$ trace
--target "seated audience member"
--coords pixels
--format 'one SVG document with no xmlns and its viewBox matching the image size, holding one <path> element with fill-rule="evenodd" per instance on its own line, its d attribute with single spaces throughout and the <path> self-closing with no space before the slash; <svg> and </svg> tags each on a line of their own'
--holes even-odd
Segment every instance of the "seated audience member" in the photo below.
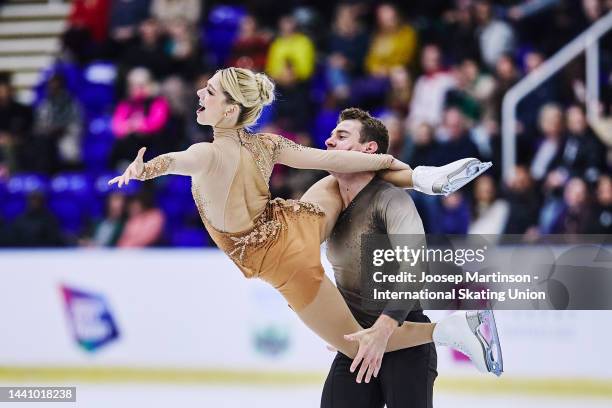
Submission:
<svg viewBox="0 0 612 408">
<path fill-rule="evenodd" d="M 417 80 L 415 84 L 408 119 L 408 127 L 412 133 L 422 123 L 427 123 L 433 126 L 437 126 L 442 120 L 446 97 L 448 91 L 456 87 L 456 80 L 452 74 L 444 70 L 442 63 L 442 56 L 439 47 L 435 45 L 428 45 L 423 48 L 421 56 L 421 62 L 423 73 Z"/>
<path fill-rule="evenodd" d="M 356 9 L 356 5 L 346 4 L 339 4 L 336 9 L 336 13 L 333 25 L 327 42 L 328 54 L 326 64 L 326 75 L 328 83 L 336 97 L 340 99 L 348 99 L 351 80 L 363 73 L 363 66 L 369 43 L 369 37 L 367 32 L 361 24 Z"/>
<path fill-rule="evenodd" d="M 398 66 L 407 66 L 411 64 L 417 49 L 417 32 L 408 24 L 403 22 L 398 10 L 393 4 L 386 3 L 378 6 L 376 13 L 376 28 L 365 61 L 365 66 L 367 73 L 373 76 L 377 76 L 388 77 L 392 68 Z"/>
<path fill-rule="evenodd" d="M 123 230 L 117 243 L 117 247 L 127 248 L 128 247 L 136 247 L 141 248 L 156 245 L 159 241 L 162 234 L 165 222 L 165 217 L 163 213 L 160 209 L 154 207 L 153 198 L 151 194 L 147 192 L 141 192 L 130 200 L 128 207 L 128 217 Z"/>
<path fill-rule="evenodd" d="M 485 234 L 498 235 L 503 233 L 509 214 L 509 204 L 504 200 L 497 197 L 497 192 L 494 180 L 490 175 L 483 174 L 475 181 L 474 188 L 474 197 L 472 207 L 472 220 L 468 232 L 470 234 Z"/>
<path fill-rule="evenodd" d="M 107 197 L 106 204 L 106 213 L 104 218 L 95 225 L 92 235 L 81 239 L 79 243 L 81 246 L 94 247 L 111 247 L 116 246 L 118 240 L 122 233 L 125 222 L 125 195 L 121 192 L 113 192 Z"/>
<path fill-rule="evenodd" d="M 156 150 L 162 151 L 165 137 L 164 129 L 169 117 L 169 107 L 166 99 L 157 94 L 157 85 L 152 79 L 148 70 L 144 68 L 136 68 L 128 74 L 128 98 L 120 102 L 115 111 L 112 120 L 112 129 L 116 139 L 111 156 L 111 163 L 116 168 L 122 161 L 130 163 L 135 157 L 140 147 L 152 147 Z"/>
<path fill-rule="evenodd" d="M 33 112 L 31 108 L 15 100 L 11 83 L 11 78 L 9 73 L 0 73 L 0 167 L 4 167 L 5 171 L 0 173 L 8 173 L 19 169 L 22 165 L 19 154 L 29 136 L 32 123 Z"/>
<path fill-rule="evenodd" d="M 251 15 L 246 15 L 241 19 L 239 34 L 232 46 L 231 54 L 228 61 L 227 66 L 231 66 L 245 68 L 260 72 L 264 71 L 267 62 L 267 58 L 271 40 L 270 35 L 259 29 L 257 19 Z"/>
<path fill-rule="evenodd" d="M 308 80 L 313 75 L 315 64 L 315 47 L 311 39 L 304 34 L 298 31 L 297 21 L 292 15 L 284 15 L 279 21 L 279 32 L 278 37 L 273 40 L 269 50 L 266 67 L 266 72 L 281 86 L 289 82 Z"/>
<path fill-rule="evenodd" d="M 564 140 L 563 134 L 564 130 L 563 119 L 563 115 L 559 106 L 554 104 L 545 104 L 539 112 L 539 125 L 542 136 L 541 140 L 531 163 L 531 173 L 533 178 L 537 181 L 543 180 L 547 173 L 551 170 L 557 156 L 562 151 Z"/>
<path fill-rule="evenodd" d="M 589 233 L 596 234 L 612 234 L 612 177 L 609 175 L 603 175 L 599 177 L 597 185 L 596 196 L 596 200 L 589 227 Z"/>
<path fill-rule="evenodd" d="M 81 147 L 82 115 L 80 107 L 76 100 L 67 90 L 64 79 L 60 74 L 55 74 L 48 82 L 46 95 L 35 109 L 32 140 L 24 151 L 27 158 L 27 166 L 29 170 L 51 173 L 63 170 L 71 170 L 81 167 Z"/>
<path fill-rule="evenodd" d="M 540 198 L 534 186 L 534 182 L 527 168 L 523 166 L 517 166 L 513 177 L 508 183 L 506 187 L 505 197 L 509 204 L 510 208 L 508 219 L 504 230 L 504 234 L 524 234 L 531 230 L 537 230 L 539 210 L 540 206 Z"/>
<path fill-rule="evenodd" d="M 27 200 L 27 207 L 25 212 L 17 217 L 12 226 L 9 240 L 9 244 L 22 247 L 46 247 L 65 246 L 65 241 L 59 228 L 59 224 L 56 218 L 47 208 L 45 198 L 43 194 L 39 192 L 33 192 L 28 195 Z"/>
</svg>

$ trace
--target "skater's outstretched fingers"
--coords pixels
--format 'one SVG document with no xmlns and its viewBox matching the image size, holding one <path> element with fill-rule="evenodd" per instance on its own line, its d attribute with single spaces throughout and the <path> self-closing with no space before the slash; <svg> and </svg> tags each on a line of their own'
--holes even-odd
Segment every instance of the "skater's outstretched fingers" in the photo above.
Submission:
<svg viewBox="0 0 612 408">
<path fill-rule="evenodd" d="M 116 183 L 120 189 L 125 183 L 127 185 L 131 179 L 135 179 L 139 175 L 141 174 L 144 169 L 144 162 L 143 157 L 147 147 L 144 147 L 139 150 L 137 155 L 134 161 L 129 165 L 121 176 L 118 176 L 110 180 L 107 184 L 111 185 Z"/>
</svg>

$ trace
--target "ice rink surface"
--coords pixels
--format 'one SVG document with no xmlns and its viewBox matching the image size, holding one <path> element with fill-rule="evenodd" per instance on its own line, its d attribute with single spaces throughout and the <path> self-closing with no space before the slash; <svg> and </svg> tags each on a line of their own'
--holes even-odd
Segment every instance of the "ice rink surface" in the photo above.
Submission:
<svg viewBox="0 0 612 408">
<path fill-rule="evenodd" d="M 319 404 L 321 386 L 292 386 L 288 387 L 260 386 L 170 385 L 98 384 L 77 385 L 77 403 L 53 403 L 53 408 L 129 408 L 136 407 L 159 408 L 287 408 L 318 408 Z M 612 399 L 554 397 L 550 396 L 511 395 L 505 394 L 480 396 L 473 394 L 459 394 L 443 392 L 436 392 L 434 398 L 434 406 L 438 408 L 488 408 L 492 407 L 499 408 L 608 408 L 612 406 Z M 0 403 L 0 408 L 13 406 L 17 408 L 40 407 L 42 403 Z M 1 386 L 15 385 L 5 383 Z"/>
</svg>

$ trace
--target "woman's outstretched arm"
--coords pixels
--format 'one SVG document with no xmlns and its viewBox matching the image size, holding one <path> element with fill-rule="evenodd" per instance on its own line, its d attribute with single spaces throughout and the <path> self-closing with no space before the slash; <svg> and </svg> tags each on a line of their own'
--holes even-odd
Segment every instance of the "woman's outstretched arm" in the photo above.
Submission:
<svg viewBox="0 0 612 408">
<path fill-rule="evenodd" d="M 144 164 L 143 158 L 146 148 L 141 148 L 138 153 L 136 158 L 127 168 L 123 174 L 114 178 L 107 183 L 110 185 L 118 182 L 118 188 L 124 184 L 128 184 L 131 179 L 146 180 L 168 174 L 173 174 L 191 176 L 206 172 L 214 166 L 216 156 L 215 151 L 210 143 L 198 143 L 190 146 L 187 150 L 179 152 L 173 152 L 160 155 L 145 163 Z"/>
</svg>

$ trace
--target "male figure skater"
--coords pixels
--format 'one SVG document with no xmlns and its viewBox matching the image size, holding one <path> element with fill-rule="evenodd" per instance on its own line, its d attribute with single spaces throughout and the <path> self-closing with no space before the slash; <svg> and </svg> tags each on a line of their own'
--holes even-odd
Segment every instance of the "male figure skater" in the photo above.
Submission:
<svg viewBox="0 0 612 408">
<path fill-rule="evenodd" d="M 361 234 L 412 234 L 425 235 L 422 222 L 411 198 L 405 191 L 382 180 L 373 172 L 350 173 L 331 173 L 338 181 L 344 207 L 327 241 L 327 256 L 333 268 L 337 286 L 356 319 L 365 329 L 357 334 L 369 338 L 369 346 L 353 360 L 339 352 L 334 359 L 323 389 L 321 408 L 382 408 L 386 403 L 387 408 L 432 408 L 433 383 L 437 375 L 437 356 L 435 347 L 433 343 L 383 354 L 389 337 L 395 328 L 404 321 L 430 322 L 418 303 L 411 308 L 405 305 L 373 303 L 367 299 L 371 295 L 364 287 L 361 265 Z M 388 146 L 388 132 L 382 122 L 356 107 L 342 110 L 336 127 L 325 143 L 329 150 L 352 150 L 370 153 L 386 153 Z M 365 371 L 371 361 L 376 368 Z"/>
</svg>

